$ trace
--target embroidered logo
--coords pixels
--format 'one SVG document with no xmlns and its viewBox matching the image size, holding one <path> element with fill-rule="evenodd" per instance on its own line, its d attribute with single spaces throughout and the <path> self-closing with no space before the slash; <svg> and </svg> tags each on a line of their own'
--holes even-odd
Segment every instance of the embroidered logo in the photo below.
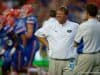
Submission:
<svg viewBox="0 0 100 75">
<path fill-rule="evenodd" d="M 73 31 L 71 30 L 67 30 L 68 33 L 71 33 Z"/>
</svg>

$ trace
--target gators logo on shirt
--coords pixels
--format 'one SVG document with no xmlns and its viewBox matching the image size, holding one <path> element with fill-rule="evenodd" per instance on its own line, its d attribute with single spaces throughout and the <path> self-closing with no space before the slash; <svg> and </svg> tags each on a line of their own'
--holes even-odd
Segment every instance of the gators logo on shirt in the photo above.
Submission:
<svg viewBox="0 0 100 75">
<path fill-rule="evenodd" d="M 68 33 L 71 33 L 73 31 L 71 30 L 67 30 Z"/>
</svg>

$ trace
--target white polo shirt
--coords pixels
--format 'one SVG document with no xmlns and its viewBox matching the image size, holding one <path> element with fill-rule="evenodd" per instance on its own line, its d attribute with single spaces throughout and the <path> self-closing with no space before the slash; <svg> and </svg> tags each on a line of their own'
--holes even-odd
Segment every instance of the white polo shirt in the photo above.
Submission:
<svg viewBox="0 0 100 75">
<path fill-rule="evenodd" d="M 50 22 L 45 22 L 45 25 L 41 28 L 35 33 L 36 36 L 41 37 L 47 38 L 48 42 L 49 42 L 50 56 L 51 58 L 62 59 L 66 59 L 73 58 L 77 55 L 75 51 L 73 46 L 74 40 L 74 38 L 76 34 L 78 28 L 78 24 L 73 22 L 67 21 L 66 22 L 64 25 L 60 25 L 57 20 L 56 21 Z"/>
<path fill-rule="evenodd" d="M 52 17 L 51 17 L 47 20 L 50 22 L 56 21 L 56 18 Z"/>
<path fill-rule="evenodd" d="M 79 50 L 78 51 L 78 52 L 83 53 L 92 53 L 100 51 L 100 22 L 96 19 L 89 19 L 89 20 L 83 23 L 79 26 L 78 32 L 75 38 L 75 41 L 78 43 L 80 43 L 81 40 L 83 40 L 83 48 Z"/>
<path fill-rule="evenodd" d="M 43 22 L 43 26 L 50 24 L 58 20 L 55 19 L 57 18 L 51 17 L 49 19 Z M 47 23 L 44 22 L 49 22 Z"/>
</svg>

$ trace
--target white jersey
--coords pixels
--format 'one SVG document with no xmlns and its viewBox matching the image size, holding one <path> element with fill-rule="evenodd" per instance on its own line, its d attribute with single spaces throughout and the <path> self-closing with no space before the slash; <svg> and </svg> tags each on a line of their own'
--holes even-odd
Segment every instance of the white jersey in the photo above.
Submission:
<svg viewBox="0 0 100 75">
<path fill-rule="evenodd" d="M 67 21 L 63 24 L 64 25 L 59 24 L 57 20 L 52 20 L 52 23 L 50 20 L 48 23 L 48 21 L 44 23 L 46 25 L 44 26 L 38 30 L 35 34 L 36 36 L 41 37 L 47 38 L 49 45 L 50 56 L 51 58 L 62 59 L 68 59 L 76 57 L 74 56 L 77 55 L 75 51 L 74 50 L 73 43 L 74 45 L 74 38 L 76 34 L 78 28 L 78 24 L 73 22 Z"/>
</svg>

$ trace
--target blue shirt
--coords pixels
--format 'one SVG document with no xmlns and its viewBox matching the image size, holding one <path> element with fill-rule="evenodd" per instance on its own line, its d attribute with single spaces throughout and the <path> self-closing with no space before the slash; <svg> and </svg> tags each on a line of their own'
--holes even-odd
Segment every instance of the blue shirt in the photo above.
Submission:
<svg viewBox="0 0 100 75">
<path fill-rule="evenodd" d="M 25 22 L 23 18 L 20 18 L 16 19 L 14 30 L 15 33 L 21 35 L 21 34 L 25 34 L 26 31 Z"/>
</svg>

